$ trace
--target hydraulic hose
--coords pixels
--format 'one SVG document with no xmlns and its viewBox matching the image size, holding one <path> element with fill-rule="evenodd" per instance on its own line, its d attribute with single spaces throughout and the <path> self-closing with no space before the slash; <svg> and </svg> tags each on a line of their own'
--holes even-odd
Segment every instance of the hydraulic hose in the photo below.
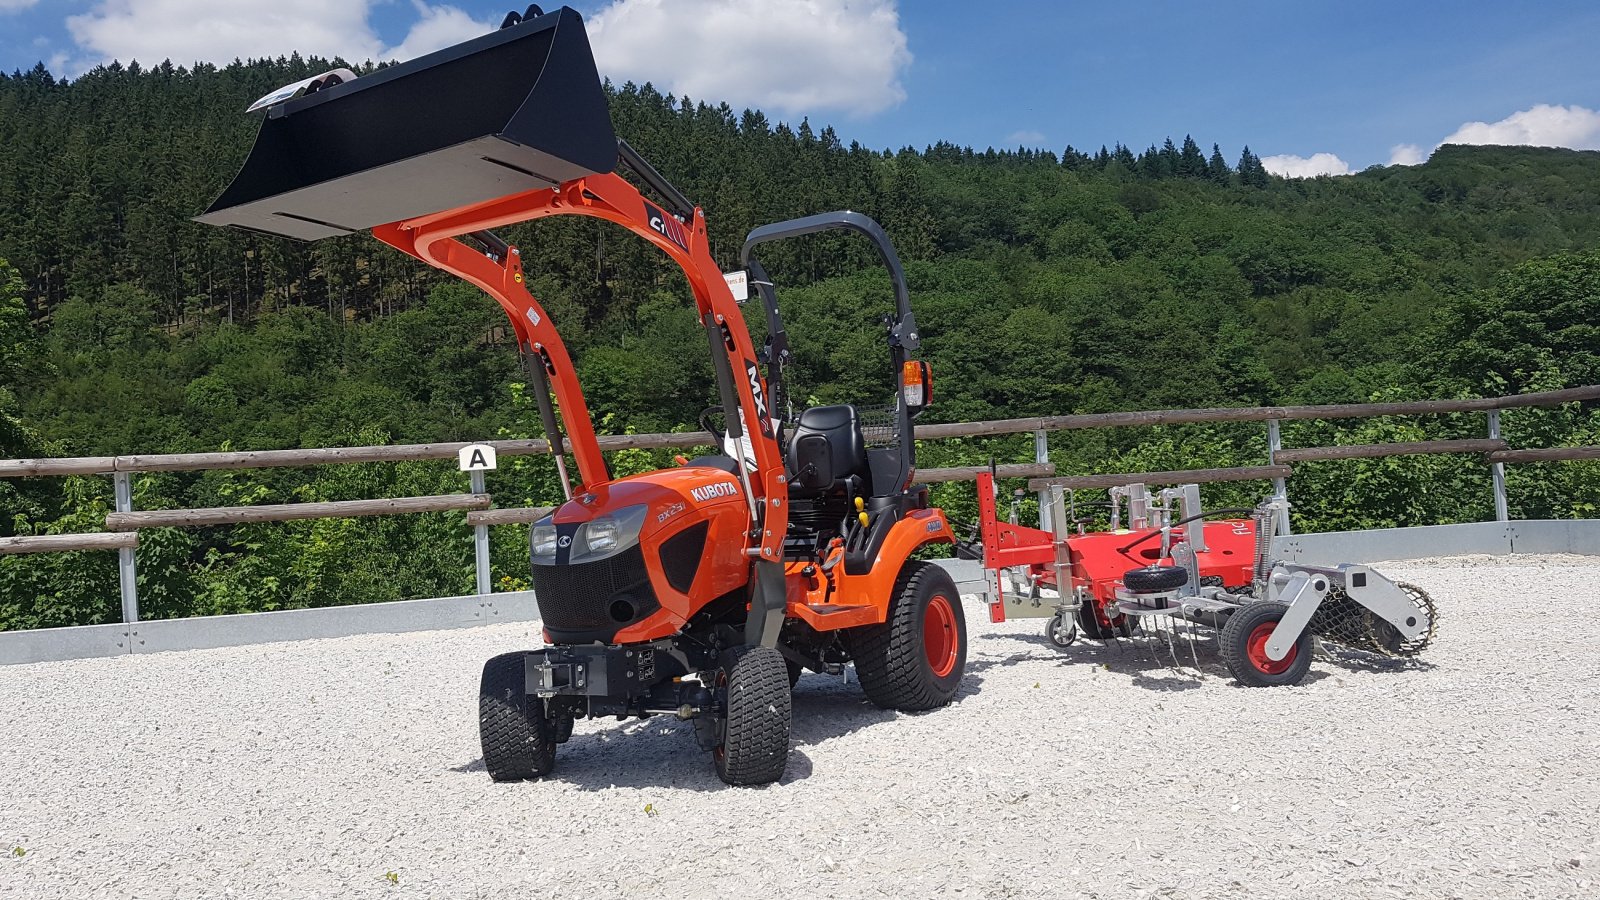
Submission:
<svg viewBox="0 0 1600 900">
<path fill-rule="evenodd" d="M 1203 512 L 1172 523 L 1168 527 L 1175 527 L 1206 518 L 1225 515 L 1253 514 L 1254 510 L 1242 508 L 1225 508 Z M 1162 533 L 1162 529 L 1155 529 L 1146 534 L 1139 537 L 1119 549 L 1119 553 L 1125 553 L 1144 542 L 1158 536 Z"/>
</svg>

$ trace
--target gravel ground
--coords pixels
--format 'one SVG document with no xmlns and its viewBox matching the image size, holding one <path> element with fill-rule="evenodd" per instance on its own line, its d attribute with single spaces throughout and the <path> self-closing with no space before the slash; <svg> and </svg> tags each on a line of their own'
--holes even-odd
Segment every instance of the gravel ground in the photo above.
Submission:
<svg viewBox="0 0 1600 900">
<path fill-rule="evenodd" d="M 1146 644 L 1047 646 L 1038 620 L 991 626 L 978 602 L 966 604 L 972 644 L 962 696 L 951 708 L 917 716 L 885 712 L 864 703 L 858 685 L 808 673 L 796 690 L 794 743 L 784 781 L 763 789 L 724 789 L 684 723 L 581 722 L 548 781 L 494 785 L 483 771 L 475 727 L 476 681 L 487 656 L 538 643 L 537 628 L 515 625 L 0 668 L 0 898 L 647 896 L 900 897 L 1600 897 L 1600 700 L 1595 692 L 1600 619 L 1542 614 L 1587 599 L 1600 574 L 1593 558 L 1547 557 L 1437 559 L 1381 567 L 1432 592 L 1442 611 L 1441 637 L 1420 664 L 1398 665 L 1350 656 L 1321 658 L 1298 688 L 1244 689 L 1230 682 L 1205 631 L 1197 670 Z"/>
</svg>

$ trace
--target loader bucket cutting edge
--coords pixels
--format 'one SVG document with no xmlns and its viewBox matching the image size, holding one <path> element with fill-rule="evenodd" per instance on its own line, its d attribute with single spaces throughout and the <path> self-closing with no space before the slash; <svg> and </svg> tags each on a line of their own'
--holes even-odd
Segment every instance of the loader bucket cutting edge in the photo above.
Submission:
<svg viewBox="0 0 1600 900">
<path fill-rule="evenodd" d="M 270 108 L 239 175 L 198 221 L 304 240 L 318 240 L 559 184 L 583 176 L 615 170 L 618 148 L 606 99 L 580 15 L 565 6 L 558 11 Z"/>
</svg>

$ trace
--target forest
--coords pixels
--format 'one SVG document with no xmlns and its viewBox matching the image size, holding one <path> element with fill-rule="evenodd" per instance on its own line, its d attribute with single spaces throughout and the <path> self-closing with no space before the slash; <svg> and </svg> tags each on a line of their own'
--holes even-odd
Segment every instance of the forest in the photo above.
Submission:
<svg viewBox="0 0 1600 900">
<path fill-rule="evenodd" d="M 1301 181 L 1272 177 L 1248 148 L 1227 151 L 1188 135 L 1143 149 L 981 150 L 951 145 L 875 149 L 841 142 L 835 131 L 625 85 L 607 87 L 617 131 L 706 212 L 718 261 L 734 269 L 742 236 L 759 224 L 831 209 L 859 209 L 885 225 L 905 263 L 938 399 L 923 422 L 1123 410 L 1488 396 L 1600 383 L 1600 153 L 1523 147 L 1440 147 L 1425 164 Z M 100 67 L 69 83 L 40 68 L 0 76 L 0 458 L 292 448 L 542 436 L 499 307 L 473 288 L 450 281 L 363 235 L 303 245 L 191 223 L 238 170 L 258 123 L 242 109 L 265 92 L 340 63 L 294 57 L 213 67 Z M 470 532 L 459 513 L 143 532 L 138 553 L 142 607 L 152 618 L 294 608 L 471 592 Z M 531 287 L 567 335 L 600 433 L 689 430 L 715 391 L 684 279 L 659 252 L 610 225 L 561 218 L 504 233 L 521 248 Z M 889 403 L 891 376 L 878 319 L 891 305 L 888 281 L 863 240 L 829 236 L 778 246 L 763 257 L 777 284 L 794 352 L 794 402 Z M 1491 519 L 1489 471 L 1478 458 L 1433 456 L 1304 464 L 1290 482 L 1296 528 L 1317 531 Z M 135 508 L 150 509 L 418 495 L 465 491 L 465 477 L 443 462 L 136 476 Z M 1264 428 L 1215 425 L 1066 432 L 1052 435 L 1052 461 L 1066 474 L 1258 464 L 1265 458 Z M 0 558 L 0 630 L 117 620 L 115 555 L 75 553 Z M 112 498 L 109 477 L 0 480 L 0 536 L 101 530 Z M 1516 465 L 1508 473 L 1512 517 L 1595 517 L 1600 499 L 1600 463 Z M 1484 436 L 1482 416 L 1286 423 L 1287 446 Z M 1600 443 L 1600 407 L 1508 411 L 1504 434 L 1514 448 Z M 490 477 L 497 506 L 545 505 L 560 497 L 551 460 L 520 457 Z M 922 466 L 1031 460 L 1031 436 L 925 442 Z M 526 529 L 502 526 L 493 533 L 497 589 L 526 585 Z M 956 519 L 973 518 L 973 486 L 952 483 L 934 494 Z M 619 473 L 670 465 L 670 452 L 622 451 L 612 462 Z M 1208 487 L 1207 503 L 1248 506 L 1266 485 Z"/>
</svg>

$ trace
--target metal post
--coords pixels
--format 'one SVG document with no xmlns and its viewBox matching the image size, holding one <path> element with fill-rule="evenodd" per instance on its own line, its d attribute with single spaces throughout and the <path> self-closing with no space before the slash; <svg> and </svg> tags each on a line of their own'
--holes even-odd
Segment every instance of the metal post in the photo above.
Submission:
<svg viewBox="0 0 1600 900">
<path fill-rule="evenodd" d="M 1040 529 L 1048 532 L 1053 530 L 1052 505 L 1050 495 L 1047 490 L 1040 490 L 1038 494 Z M 1035 462 L 1043 465 L 1049 463 L 1047 432 L 1041 429 L 1034 432 Z"/>
<path fill-rule="evenodd" d="M 476 591 L 479 596 L 492 593 L 488 525 L 474 525 L 474 539 L 476 582 Z M 475 470 L 470 473 L 471 492 L 475 494 L 486 494 L 485 473 L 481 470 Z"/>
<path fill-rule="evenodd" d="M 118 549 L 118 561 L 121 604 L 124 624 L 136 624 L 139 620 L 139 611 L 136 576 L 135 551 L 132 547 Z M 125 513 L 133 511 L 130 475 L 126 472 L 115 472 L 113 476 L 115 510 Z"/>
<path fill-rule="evenodd" d="M 1283 502 L 1279 507 L 1277 534 L 1288 536 L 1292 534 L 1287 502 L 1286 479 L 1280 477 L 1273 479 L 1274 489 L 1274 498 Z M 1268 430 L 1268 465 L 1276 465 L 1276 455 L 1282 448 L 1279 420 L 1269 418 L 1267 422 Z"/>
<path fill-rule="evenodd" d="M 1500 522 L 1508 521 L 1508 504 L 1505 480 L 1505 468 L 1503 463 L 1495 462 L 1491 464 L 1496 520 Z M 1488 427 L 1488 438 L 1495 440 L 1501 439 L 1500 410 L 1495 409 L 1487 411 Z"/>
</svg>

